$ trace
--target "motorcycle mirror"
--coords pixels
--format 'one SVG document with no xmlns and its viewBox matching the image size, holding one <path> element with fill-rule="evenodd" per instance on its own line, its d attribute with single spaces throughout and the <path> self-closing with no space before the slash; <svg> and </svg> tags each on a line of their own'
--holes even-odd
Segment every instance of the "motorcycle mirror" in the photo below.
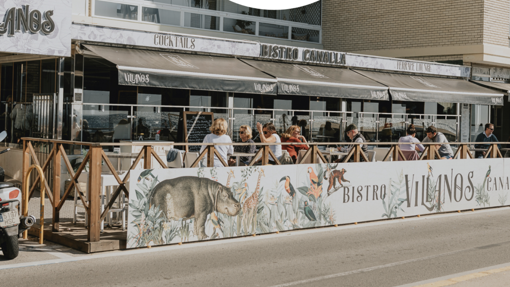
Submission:
<svg viewBox="0 0 510 287">
<path fill-rule="evenodd" d="M 8 132 L 4 131 L 0 133 L 0 142 L 4 141 L 7 136 L 7 133 Z"/>
</svg>

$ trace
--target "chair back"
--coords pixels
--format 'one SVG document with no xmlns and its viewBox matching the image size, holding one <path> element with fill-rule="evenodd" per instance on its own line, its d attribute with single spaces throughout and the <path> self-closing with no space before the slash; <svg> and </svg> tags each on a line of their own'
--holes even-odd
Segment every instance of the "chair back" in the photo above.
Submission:
<svg viewBox="0 0 510 287">
<path fill-rule="evenodd" d="M 167 166 L 170 168 L 182 168 L 183 166 L 183 154 L 182 152 L 178 152 L 178 154 L 174 161 L 170 162 L 167 162 Z"/>
<path fill-rule="evenodd" d="M 407 161 L 418 160 L 420 158 L 418 153 L 416 152 L 418 151 L 402 151 L 402 153 Z M 400 155 L 399 156 L 399 161 L 402 161 L 402 159 Z"/>
<path fill-rule="evenodd" d="M 307 151 L 302 149 L 298 151 L 298 154 L 296 162 L 298 164 L 311 163 L 311 161 L 309 158 L 307 161 L 303 162 L 301 162 L 303 158 L 303 157 Z"/>
<path fill-rule="evenodd" d="M 389 148 L 381 148 L 377 147 L 373 150 L 375 153 L 375 161 L 383 161 L 385 157 L 389 150 Z M 390 154 L 389 160 L 393 159 L 392 158 L 392 156 Z"/>
<path fill-rule="evenodd" d="M 368 150 L 368 160 L 371 162 L 375 162 L 375 155 L 377 154 L 375 150 Z"/>
<path fill-rule="evenodd" d="M 199 155 L 199 153 L 193 152 L 187 152 L 185 158 L 184 163 L 186 168 L 187 168 L 191 167 L 198 157 Z"/>
</svg>

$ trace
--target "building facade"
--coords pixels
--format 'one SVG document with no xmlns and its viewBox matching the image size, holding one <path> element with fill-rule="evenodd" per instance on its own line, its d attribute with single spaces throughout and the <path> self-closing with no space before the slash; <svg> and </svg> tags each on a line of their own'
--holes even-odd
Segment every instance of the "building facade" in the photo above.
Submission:
<svg viewBox="0 0 510 287">
<path fill-rule="evenodd" d="M 323 44 L 325 49 L 336 50 L 347 52 L 463 65 L 472 67 L 471 79 L 488 86 L 497 88 L 506 93 L 510 90 L 510 86 L 504 85 L 510 83 L 510 1 L 506 0 L 461 0 L 443 1 L 436 0 L 428 1 L 355 1 L 332 0 L 323 2 Z M 507 98 L 504 107 L 471 106 L 471 140 L 480 129 L 480 125 L 492 121 L 496 128 L 496 134 L 504 141 L 509 137 L 508 124 L 510 120 L 510 112 Z"/>
<path fill-rule="evenodd" d="M 228 121 L 233 139 L 238 140 L 237 131 L 241 125 L 248 125 L 255 129 L 255 123 L 273 122 L 280 133 L 291 125 L 298 125 L 309 140 L 319 142 L 344 141 L 343 128 L 354 122 L 369 141 L 396 142 L 410 124 L 417 126 L 421 138 L 427 125 L 435 125 L 452 141 L 467 141 L 477 131 L 471 131 L 469 117 L 479 117 L 494 106 L 503 106 L 503 91 L 469 82 L 475 68 L 455 62 L 435 63 L 412 59 L 401 59 L 345 53 L 363 47 L 354 36 L 333 34 L 345 30 L 331 12 L 336 1 L 320 1 L 308 6 L 284 11 L 266 11 L 247 8 L 225 0 L 163 0 L 153 1 L 131 0 L 48 0 L 43 2 L 28 0 L 13 8 L 6 0 L 0 7 L 5 13 L 5 23 L 0 29 L 0 46 L 2 118 L 0 124 L 10 132 L 9 142 L 15 143 L 21 136 L 28 136 L 99 142 L 115 142 L 127 140 L 154 140 L 183 141 L 186 137 L 181 130 L 182 112 L 209 112 Z M 378 40 L 366 47 L 382 47 Z M 392 23 L 386 29 L 398 29 Z"/>
</svg>

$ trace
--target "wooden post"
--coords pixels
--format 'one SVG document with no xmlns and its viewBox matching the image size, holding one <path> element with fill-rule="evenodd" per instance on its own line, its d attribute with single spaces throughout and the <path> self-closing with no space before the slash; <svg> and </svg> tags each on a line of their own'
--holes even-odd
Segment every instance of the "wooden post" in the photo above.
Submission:
<svg viewBox="0 0 510 287">
<path fill-rule="evenodd" d="M 214 167 L 214 161 L 215 149 L 213 145 L 207 147 L 207 166 L 210 167 Z"/>
<path fill-rule="evenodd" d="M 430 146 L 429 144 L 429 149 L 427 153 L 427 159 L 430 160 L 434 160 L 435 158 L 435 152 L 436 148 L 435 144 L 431 144 Z"/>
<path fill-rule="evenodd" d="M 27 141 L 23 139 L 23 147 L 22 168 L 22 177 L 24 181 L 27 177 L 27 174 L 29 170 L 30 166 L 30 156 L 29 151 L 27 145 Z M 24 216 L 28 216 L 29 188 L 29 186 L 23 182 L 22 183 L 22 202 L 23 200 L 22 209 L 22 213 Z M 28 239 L 28 231 L 24 231 L 26 232 L 23 232 L 23 237 L 24 239 Z"/>
<path fill-rule="evenodd" d="M 317 147 L 318 146 L 315 145 L 311 146 L 312 150 L 312 158 L 311 162 L 314 164 L 318 163 L 317 162 Z"/>
<path fill-rule="evenodd" d="M 353 157 L 354 156 L 353 162 L 360 162 L 360 152 L 362 152 L 361 147 L 359 144 L 355 144 L 353 148 L 355 149 L 354 153 Z"/>
<path fill-rule="evenodd" d="M 100 146 L 91 146 L 90 149 L 89 175 L 88 188 L 89 192 L 88 199 L 89 203 L 88 222 L 88 242 L 96 242 L 100 241 L 100 226 L 101 206 L 100 202 L 101 190 L 101 171 L 102 155 Z"/>
<path fill-rule="evenodd" d="M 43 185 L 41 185 L 40 200 L 40 221 L 39 240 L 39 244 L 43 244 L 44 242 L 44 221 L 45 201 L 45 186 Z M 39 176 L 43 177 L 41 176 L 45 175 L 43 173 L 39 173 Z"/>
<path fill-rule="evenodd" d="M 268 152 L 269 146 L 263 146 L 262 149 L 263 147 L 262 160 L 261 165 L 268 165 L 269 161 L 269 150 Z"/>
<path fill-rule="evenodd" d="M 60 202 L 61 177 L 61 152 L 59 148 L 57 143 L 54 143 L 54 147 L 55 153 L 53 156 L 53 203 L 52 210 L 53 208 L 52 227 L 52 232 L 59 232 L 59 209 L 56 209 Z"/>
<path fill-rule="evenodd" d="M 152 146 L 145 146 L 144 149 L 144 169 L 151 169 L 152 167 L 151 161 L 152 159 Z"/>
<path fill-rule="evenodd" d="M 497 158 L 498 156 L 498 145 L 496 144 L 492 144 L 491 158 Z"/>
<path fill-rule="evenodd" d="M 394 145 L 393 148 L 392 154 L 393 160 L 394 161 L 399 161 L 399 154 L 398 145 Z"/>
</svg>

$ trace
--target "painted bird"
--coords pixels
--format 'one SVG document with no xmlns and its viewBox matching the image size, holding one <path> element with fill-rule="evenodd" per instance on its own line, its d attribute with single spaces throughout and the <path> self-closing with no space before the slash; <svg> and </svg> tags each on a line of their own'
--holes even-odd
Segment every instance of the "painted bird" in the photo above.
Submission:
<svg viewBox="0 0 510 287">
<path fill-rule="evenodd" d="M 430 173 L 433 178 L 433 173 L 432 172 L 433 170 L 429 163 L 427 163 L 428 170 Z"/>
<path fill-rule="evenodd" d="M 310 167 L 308 167 L 308 171 L 310 180 L 312 184 L 314 187 L 314 189 L 318 189 L 318 187 L 322 184 L 319 180 L 319 179 L 312 168 Z"/>
<path fill-rule="evenodd" d="M 311 207 L 309 206 L 308 205 L 308 201 L 305 201 L 304 204 L 304 212 L 306 217 L 311 221 L 316 221 L 316 218 L 314 213 Z"/>
<path fill-rule="evenodd" d="M 486 177 L 487 179 L 490 175 L 491 171 L 491 167 L 489 164 L 489 168 L 486 174 Z"/>
<path fill-rule="evenodd" d="M 285 185 L 284 187 L 286 191 L 290 196 L 294 198 L 296 193 L 294 188 L 290 181 L 290 177 L 288 176 L 284 176 L 280 181 L 280 182 L 285 181 Z"/>
</svg>

